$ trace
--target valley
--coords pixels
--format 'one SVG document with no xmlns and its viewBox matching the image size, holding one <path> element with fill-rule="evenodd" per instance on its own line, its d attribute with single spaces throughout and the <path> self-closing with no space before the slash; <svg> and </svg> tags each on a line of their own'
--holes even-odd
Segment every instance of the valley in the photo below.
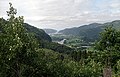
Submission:
<svg viewBox="0 0 120 77">
<path fill-rule="evenodd" d="M 17 11 L 12 5 L 12 3 L 9 3 L 10 7 L 7 13 L 8 18 L 6 20 L 4 17 L 0 17 L 0 77 L 120 77 L 120 20 L 116 20 L 111 22 L 107 22 L 102 24 L 98 23 L 93 23 L 86 25 L 81 25 L 78 27 L 69 28 L 58 31 L 53 29 L 40 29 L 25 22 L 24 21 L 24 17 L 22 16 L 17 16 Z M 56 20 L 53 22 L 60 22 L 61 24 L 61 19 L 65 17 L 60 17 L 62 18 Z M 55 16 L 51 16 L 49 17 L 44 17 L 49 19 L 56 18 Z M 47 22 L 51 24 L 49 20 Z M 66 21 L 66 16 L 65 19 Z"/>
<path fill-rule="evenodd" d="M 52 42 L 54 42 L 65 45 L 69 47 L 74 48 L 86 49 L 92 47 L 90 46 L 94 46 L 95 43 L 98 39 L 99 41 L 100 36 L 99 38 L 101 32 L 107 27 L 113 26 L 112 27 L 118 30 L 120 30 L 120 20 L 115 20 L 115 21 L 103 23 L 104 24 L 96 23 L 92 23 L 87 25 L 83 25 L 79 27 L 71 28 L 66 29 L 58 31 L 53 29 L 48 29 L 45 30 L 45 32 L 49 34 L 52 40 Z M 50 33 L 50 30 L 52 31 Z M 52 32 L 54 33 L 51 34 L 51 33 Z"/>
</svg>

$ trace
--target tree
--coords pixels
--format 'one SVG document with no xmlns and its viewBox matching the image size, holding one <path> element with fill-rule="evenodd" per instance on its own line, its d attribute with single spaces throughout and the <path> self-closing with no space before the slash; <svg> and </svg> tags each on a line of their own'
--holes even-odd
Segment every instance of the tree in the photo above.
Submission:
<svg viewBox="0 0 120 77">
<path fill-rule="evenodd" d="M 119 50 L 120 46 L 120 43 L 119 45 L 120 39 L 120 32 L 116 30 L 112 27 L 108 27 L 106 28 L 105 28 L 103 32 L 101 32 L 100 36 L 101 34 L 101 38 L 96 44 L 96 49 L 100 50 L 102 52 L 98 54 L 101 56 L 99 57 L 101 61 L 102 60 L 103 60 L 105 64 L 104 75 L 106 75 L 105 71 L 106 72 L 107 70 L 110 74 L 111 70 L 111 66 L 114 66 L 120 58 L 120 51 L 119 53 L 120 49 Z"/>
<path fill-rule="evenodd" d="M 100 36 L 101 34 L 101 39 L 98 43 L 99 47 L 96 47 L 100 50 L 107 50 L 108 51 L 112 49 L 111 47 L 114 47 L 115 43 L 117 43 L 118 32 L 113 28 L 111 27 L 106 27 L 103 32 L 101 32 Z"/>
<path fill-rule="evenodd" d="M 7 10 L 7 15 L 10 17 L 6 20 L 5 21 L 2 17 L 1 19 L 0 26 L 1 30 L 0 35 L 0 68 L 1 68 L 0 72 L 0 76 L 3 77 L 9 77 L 7 76 L 14 77 L 20 77 L 24 76 L 25 72 L 25 70 L 27 70 L 31 68 L 33 68 L 34 62 L 34 58 L 38 56 L 37 55 L 36 50 L 38 49 L 38 45 L 36 40 L 35 40 L 34 36 L 29 34 L 23 26 L 24 21 L 23 16 L 16 17 L 17 10 L 13 7 L 11 3 L 8 4 L 10 4 L 10 8 L 8 12 Z M 30 70 L 33 71 L 34 71 L 34 69 Z"/>
<path fill-rule="evenodd" d="M 115 48 L 117 48 L 119 39 L 118 40 L 119 36 L 119 31 L 118 31 L 111 27 L 106 27 L 102 33 L 101 31 L 101 35 L 100 33 L 101 37 L 100 39 L 96 44 L 96 49 L 98 49 L 98 50 L 106 52 L 106 54 L 109 54 L 107 55 L 106 56 L 107 58 L 108 56 L 109 60 L 112 55 L 112 52 L 117 51 L 119 51 Z"/>
</svg>

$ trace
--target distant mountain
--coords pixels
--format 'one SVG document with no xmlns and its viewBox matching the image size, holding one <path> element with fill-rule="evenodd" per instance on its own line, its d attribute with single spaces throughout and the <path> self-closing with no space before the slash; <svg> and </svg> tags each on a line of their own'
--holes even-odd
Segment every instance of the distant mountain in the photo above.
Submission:
<svg viewBox="0 0 120 77">
<path fill-rule="evenodd" d="M 62 30 L 57 33 L 61 33 L 65 35 L 73 35 L 82 37 L 84 40 L 91 41 L 95 41 L 97 38 L 98 40 L 99 34 L 102 30 L 103 32 L 103 30 L 106 26 L 113 25 L 114 28 L 119 29 L 120 29 L 120 20 L 115 20 L 117 21 L 114 21 L 102 24 L 97 23 L 93 23 L 88 25 L 85 25 L 78 27 L 71 28 Z"/>
<path fill-rule="evenodd" d="M 48 34 L 52 34 L 57 32 L 57 30 L 53 29 L 42 29 Z"/>
</svg>

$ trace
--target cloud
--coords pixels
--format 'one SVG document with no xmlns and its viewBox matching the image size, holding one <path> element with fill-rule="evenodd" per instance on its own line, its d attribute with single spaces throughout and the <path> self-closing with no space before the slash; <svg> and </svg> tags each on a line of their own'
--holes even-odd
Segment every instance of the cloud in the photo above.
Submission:
<svg viewBox="0 0 120 77">
<path fill-rule="evenodd" d="M 21 15 L 25 17 L 25 22 L 27 22 L 37 27 L 42 28 L 47 28 L 62 29 L 68 27 L 72 27 L 79 26 L 83 24 L 86 24 L 94 22 L 103 22 L 115 20 L 120 18 L 120 0 L 0 0 L 0 16 L 5 16 L 5 11 L 8 10 L 9 6 L 8 3 L 11 2 L 12 2 L 14 7 L 17 8 L 18 12 L 18 15 Z"/>
</svg>

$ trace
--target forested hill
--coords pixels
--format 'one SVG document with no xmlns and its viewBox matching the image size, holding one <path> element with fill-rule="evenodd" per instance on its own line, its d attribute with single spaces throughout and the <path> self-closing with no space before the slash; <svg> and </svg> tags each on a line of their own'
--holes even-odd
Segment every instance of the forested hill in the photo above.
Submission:
<svg viewBox="0 0 120 77">
<path fill-rule="evenodd" d="M 28 32 L 34 33 L 34 34 L 37 38 L 39 40 L 45 40 L 51 42 L 52 41 L 51 37 L 44 31 L 45 30 L 39 29 L 26 23 L 24 23 L 24 27 L 28 30 Z"/>
<path fill-rule="evenodd" d="M 77 27 L 66 29 L 60 31 L 58 32 L 66 35 L 73 35 L 83 37 L 83 38 L 88 40 L 91 41 L 95 41 L 99 36 L 99 32 L 100 34 L 101 30 L 102 32 L 105 27 L 106 26 L 110 25 L 109 26 L 112 24 L 114 28 L 119 29 L 120 29 L 120 20 L 115 20 L 117 21 L 114 21 L 102 24 L 97 23 L 93 23 L 88 25 L 84 25 L 79 27 Z"/>
<path fill-rule="evenodd" d="M 51 42 L 52 41 L 51 38 L 44 30 L 40 29 L 37 28 L 26 23 L 24 23 L 24 27 L 26 28 L 28 32 L 33 33 L 38 40 L 43 40 Z M 0 19 L 0 24 L 1 22 L 1 17 Z M 0 27 L 0 32 L 2 30 Z"/>
</svg>

